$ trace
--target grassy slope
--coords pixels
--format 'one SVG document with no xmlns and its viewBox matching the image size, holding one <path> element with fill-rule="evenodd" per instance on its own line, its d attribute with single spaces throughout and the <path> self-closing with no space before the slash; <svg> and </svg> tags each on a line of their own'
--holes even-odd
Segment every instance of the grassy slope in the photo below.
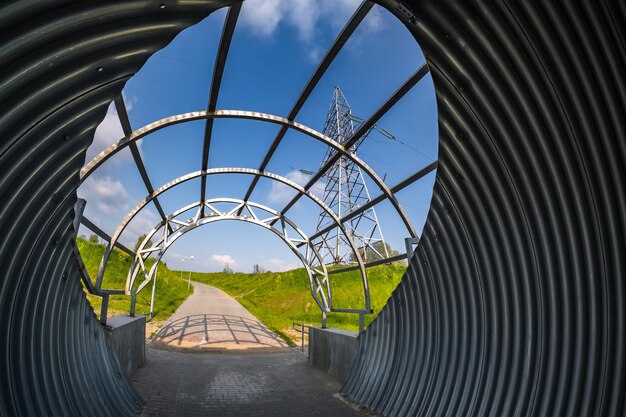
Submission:
<svg viewBox="0 0 626 417">
<path fill-rule="evenodd" d="M 293 322 L 305 323 L 317 325 L 321 324 L 321 313 L 311 296 L 308 279 L 304 268 L 280 273 L 249 274 L 237 273 L 232 274 L 218 273 L 192 273 L 192 280 L 218 287 L 237 299 L 245 307 L 269 327 L 284 337 L 288 334 Z M 366 325 L 370 323 L 379 312 L 399 282 L 406 268 L 401 265 L 384 265 L 368 269 L 368 274 L 372 306 L 374 313 L 366 316 Z M 363 308 L 362 282 L 358 271 L 351 271 L 331 276 L 333 295 L 333 306 L 340 308 Z M 358 315 L 350 314 L 331 313 L 328 317 L 327 326 L 356 331 L 358 327 Z"/>
<path fill-rule="evenodd" d="M 169 270 L 164 263 L 159 263 L 155 299 L 154 318 L 158 320 L 167 319 L 194 290 L 187 290 L 187 284 L 179 279 L 179 275 Z M 123 289 L 132 260 L 129 255 L 119 250 L 113 249 L 103 280 L 103 288 L 116 289 Z M 105 245 L 93 243 L 79 237 L 77 241 L 78 247 L 88 272 L 92 280 L 96 277 L 100 262 L 105 249 Z M 130 298 L 126 296 L 111 296 L 109 303 L 109 316 L 124 314 L 128 314 L 130 305 Z M 151 293 L 151 285 L 148 285 L 137 297 L 136 313 L 149 313 L 149 305 Z M 88 294 L 88 298 L 97 314 L 99 315 L 102 298 Z"/>
<path fill-rule="evenodd" d="M 192 273 L 192 280 L 218 287 L 237 299 L 246 308 L 270 328 L 286 339 L 290 338 L 295 340 L 297 336 L 290 330 L 292 322 L 304 323 L 317 325 L 321 324 L 321 313 L 310 294 L 310 287 L 305 270 L 302 268 L 286 272 L 257 274 Z M 155 300 L 155 320 L 160 321 L 167 319 L 193 290 L 188 291 L 186 282 L 179 279 L 181 271 L 170 271 L 165 264 L 160 263 L 158 273 Z M 366 316 L 366 326 L 374 319 L 400 281 L 406 267 L 401 265 L 384 265 L 368 269 L 368 274 L 372 307 L 375 313 Z M 358 271 L 351 271 L 341 274 L 331 275 L 333 294 L 333 306 L 343 308 L 363 308 L 362 282 Z M 111 254 L 103 282 L 103 287 L 115 289 L 124 288 L 126 277 L 132 261 L 131 256 L 116 249 Z M 77 243 L 87 269 L 92 279 L 96 276 L 100 261 L 105 249 L 104 245 L 92 243 L 79 237 Z M 328 317 L 328 326 L 357 331 L 358 327 L 358 315 L 350 314 L 331 313 Z M 129 296 L 112 296 L 109 305 L 109 316 L 127 314 L 129 310 Z M 151 288 L 150 284 L 138 295 L 136 311 L 140 313 L 148 313 Z M 101 298 L 87 294 L 97 314 L 99 314 Z"/>
</svg>

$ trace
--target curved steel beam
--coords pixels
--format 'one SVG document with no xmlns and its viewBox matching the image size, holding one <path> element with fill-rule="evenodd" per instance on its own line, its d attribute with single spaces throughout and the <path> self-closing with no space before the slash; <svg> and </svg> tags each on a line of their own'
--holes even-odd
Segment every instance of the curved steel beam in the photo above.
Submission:
<svg viewBox="0 0 626 417">
<path fill-rule="evenodd" d="M 166 191 L 176 186 L 192 179 L 210 175 L 231 174 L 257 175 L 271 179 L 282 183 L 305 195 L 314 202 L 322 209 L 329 214 L 333 221 L 345 236 L 354 254 L 361 273 L 364 290 L 366 295 L 365 304 L 365 310 L 369 311 L 371 308 L 367 278 L 365 267 L 360 254 L 352 238 L 336 214 L 319 198 L 301 186 L 292 181 L 279 175 L 254 169 L 246 168 L 215 168 L 207 170 L 198 171 L 182 176 L 160 187 L 141 201 L 135 207 L 122 221 L 108 243 L 100 265 L 95 285 L 97 289 L 101 289 L 102 281 L 111 251 L 124 230 L 129 223 L 135 216 L 141 210 L 156 197 Z"/>
<path fill-rule="evenodd" d="M 216 110 L 218 98 L 224 71 L 232 39 L 239 15 L 243 2 L 239 2 L 230 6 L 225 21 L 215 61 L 208 101 L 207 110 L 211 112 Z M 202 164 L 201 169 L 208 169 L 208 163 L 214 119 L 208 118 L 206 121 L 205 126 L 202 156 Z M 201 196 L 200 201 L 204 201 L 206 193 L 206 179 L 204 176 L 201 181 Z"/>
<path fill-rule="evenodd" d="M 241 221 L 260 226 L 269 230 L 281 238 L 300 260 L 305 268 L 310 282 L 311 294 L 318 305 L 323 312 L 330 312 L 332 308 L 332 295 L 327 270 L 320 255 L 305 233 L 292 221 L 275 210 L 260 204 L 239 199 L 225 198 L 218 198 L 190 204 L 167 216 L 167 222 L 160 222 L 148 233 L 140 245 L 129 273 L 125 289 L 126 293 L 134 296 L 142 290 L 154 277 L 158 263 L 172 244 L 186 233 L 201 226 L 221 221 Z M 176 220 L 178 216 L 197 207 L 197 212 L 194 217 L 184 222 Z M 221 203 L 235 204 L 235 207 L 227 212 L 221 212 L 212 205 Z M 145 262 L 153 253 L 157 252 L 154 264 L 147 270 Z M 144 273 L 145 277 L 134 292 L 133 289 L 136 279 L 140 271 Z M 149 247 L 145 247 L 160 230 L 162 230 L 161 238 Z M 280 219 L 282 227 L 279 229 L 269 224 L 273 219 Z M 301 253 L 296 243 L 302 243 L 307 245 L 306 254 Z M 290 226 L 296 232 L 298 236 L 289 237 L 286 225 Z M 238 214 L 243 209 L 247 209 L 251 216 Z M 271 216 L 267 218 L 260 218 L 257 214 L 262 215 L 261 211 Z M 170 235 L 168 226 L 171 222 L 175 227 Z M 206 208 L 207 214 L 202 213 Z M 320 271 L 316 266 L 322 267 Z"/>
<path fill-rule="evenodd" d="M 392 204 L 401 218 L 411 237 L 417 237 L 417 234 L 409 218 L 391 190 L 376 173 L 376 172 L 357 156 L 342 145 L 323 134 L 305 125 L 271 114 L 256 112 L 236 110 L 217 110 L 213 112 L 203 111 L 191 112 L 168 117 L 145 126 L 126 136 L 108 147 L 95 157 L 81 169 L 79 185 L 104 162 L 131 143 L 136 141 L 152 133 L 169 126 L 186 122 L 211 118 L 242 119 L 254 120 L 282 125 L 298 131 L 331 147 L 336 150 L 338 155 L 342 155 L 351 160 L 365 172 L 375 183 Z"/>
<path fill-rule="evenodd" d="M 153 188 L 146 169 L 140 152 L 136 143 L 134 142 L 130 144 L 130 150 L 138 171 L 141 177 L 148 194 L 153 192 Z M 114 99 L 114 103 L 119 121 L 124 134 L 128 135 L 132 133 L 132 129 L 129 118 L 128 113 L 122 94 L 120 94 Z M 158 199 L 154 199 L 154 204 L 158 212 L 162 219 L 165 219 L 165 214 Z"/>
<path fill-rule="evenodd" d="M 294 120 L 325 73 L 351 36 L 367 15 L 374 5 L 374 3 L 367 1 L 363 1 L 339 34 L 330 48 L 305 86 L 293 107 L 288 116 L 288 120 Z M 288 130 L 287 126 L 283 125 L 272 142 L 259 168 L 261 170 L 265 170 L 278 147 Z M 245 195 L 244 200 L 248 200 L 251 196 L 260 177 L 254 177 Z"/>
</svg>

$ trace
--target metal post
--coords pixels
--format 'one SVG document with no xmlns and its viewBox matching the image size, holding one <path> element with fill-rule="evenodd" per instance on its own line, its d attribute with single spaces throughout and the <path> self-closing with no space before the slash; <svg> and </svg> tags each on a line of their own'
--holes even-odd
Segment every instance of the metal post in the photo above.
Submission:
<svg viewBox="0 0 626 417">
<path fill-rule="evenodd" d="M 360 311 L 359 314 L 359 333 L 363 332 L 364 328 L 364 314 L 366 314 L 362 311 Z"/>
<path fill-rule="evenodd" d="M 405 238 L 405 243 L 407 258 L 407 260 L 409 263 L 414 251 L 414 246 L 416 246 L 419 242 L 419 238 Z"/>
<path fill-rule="evenodd" d="M 190 288 L 190 284 L 191 280 L 190 282 L 191 276 L 191 261 L 195 260 L 193 256 L 190 257 L 189 270 L 188 287 L 188 291 Z"/>
<path fill-rule="evenodd" d="M 154 305 L 155 291 L 158 272 L 158 262 L 157 265 L 154 276 L 152 289 L 150 307 L 150 319 L 153 319 Z"/>
<path fill-rule="evenodd" d="M 322 312 L 322 328 L 326 328 L 327 327 L 326 325 L 327 317 L 327 313 L 324 309 Z"/>
<path fill-rule="evenodd" d="M 181 269 L 181 274 L 180 278 L 182 281 L 183 277 L 184 262 L 184 258 L 182 259 L 181 260 L 181 264 L 182 262 Z"/>
<path fill-rule="evenodd" d="M 81 223 L 82 218 L 86 204 L 86 200 L 79 198 L 78 198 L 75 204 L 74 209 L 75 216 L 73 221 L 74 233 L 74 238 L 76 239 L 78 234 Z"/>
<path fill-rule="evenodd" d="M 108 305 L 109 297 L 109 293 L 103 293 L 102 298 L 101 310 L 100 317 L 100 321 L 102 325 L 106 325 L 107 319 Z"/>
<path fill-rule="evenodd" d="M 130 311 L 129 313 L 130 317 L 134 317 L 135 316 L 136 298 L 136 292 L 132 291 L 131 294 L 130 307 Z"/>
</svg>

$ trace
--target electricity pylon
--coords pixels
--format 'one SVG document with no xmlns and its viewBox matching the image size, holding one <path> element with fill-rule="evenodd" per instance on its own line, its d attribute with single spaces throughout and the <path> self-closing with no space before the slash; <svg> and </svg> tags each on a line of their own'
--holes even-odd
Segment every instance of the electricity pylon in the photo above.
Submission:
<svg viewBox="0 0 626 417">
<path fill-rule="evenodd" d="M 341 156 L 323 176 L 325 182 L 323 200 L 340 218 L 370 202 L 370 195 L 360 167 L 347 157 Z M 364 261 L 368 262 L 390 257 L 374 207 L 360 213 L 344 223 L 347 232 L 352 238 Z M 355 131 L 355 123 L 359 124 L 362 120 L 352 114 L 351 109 L 341 89 L 336 85 L 328 112 L 323 133 L 335 141 L 344 144 L 352 137 Z M 319 237 L 316 245 L 326 264 L 345 264 L 355 261 L 346 237 L 337 226 Z M 329 214 L 321 209 L 317 223 L 317 231 L 323 230 L 334 223 Z M 354 153 L 372 130 L 370 129 L 350 147 L 349 152 Z M 321 166 L 323 166 L 335 155 L 336 151 L 329 147 Z M 379 128 L 385 136 L 389 133 Z"/>
</svg>

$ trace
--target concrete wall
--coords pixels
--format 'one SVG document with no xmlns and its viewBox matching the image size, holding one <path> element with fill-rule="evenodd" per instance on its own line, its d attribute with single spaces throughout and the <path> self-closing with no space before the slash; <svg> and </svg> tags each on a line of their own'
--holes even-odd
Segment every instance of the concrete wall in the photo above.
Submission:
<svg viewBox="0 0 626 417">
<path fill-rule="evenodd" d="M 338 378 L 341 382 L 345 382 L 353 360 L 356 348 L 357 337 L 358 333 L 332 328 L 311 327 L 309 338 L 309 355 L 308 359 L 310 364 Z"/>
<path fill-rule="evenodd" d="M 114 354 L 118 360 L 122 369 L 125 370 L 128 377 L 132 376 L 143 364 L 145 359 L 145 333 L 146 321 L 145 316 L 137 316 L 133 317 L 127 316 L 109 317 L 107 321 L 108 337 Z"/>
</svg>

